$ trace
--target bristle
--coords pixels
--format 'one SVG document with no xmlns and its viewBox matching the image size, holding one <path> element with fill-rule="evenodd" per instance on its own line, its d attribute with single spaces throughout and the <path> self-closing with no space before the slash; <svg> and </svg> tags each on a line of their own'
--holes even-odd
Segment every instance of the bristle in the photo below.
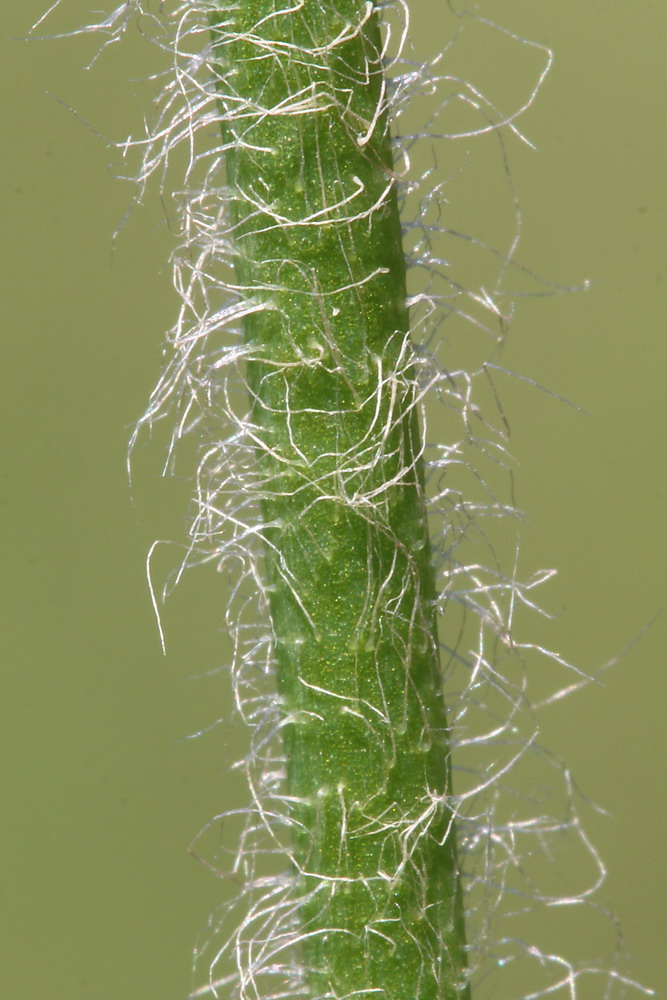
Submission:
<svg viewBox="0 0 667 1000">
<path fill-rule="evenodd" d="M 436 54 L 420 55 L 411 36 L 406 3 L 367 4 L 368 18 L 381 12 L 385 79 L 375 116 L 357 123 L 358 149 L 367 149 L 385 112 L 391 119 L 394 167 L 376 201 L 367 206 L 357 176 L 340 178 L 338 203 L 291 219 L 273 203 L 260 175 L 242 193 L 246 209 L 272 229 L 283 275 L 301 265 L 288 249 L 300 230 L 371 223 L 398 185 L 407 269 L 410 333 L 387 354 L 350 359 L 366 366 L 366 396 L 351 378 L 346 410 L 378 409 L 370 435 L 341 443 L 321 469 L 293 433 L 291 461 L 313 493 L 374 524 L 386 524 L 386 490 L 378 485 L 376 471 L 396 458 L 392 394 L 417 414 L 427 440 L 395 473 L 401 481 L 423 463 L 436 585 L 440 654 L 453 782 L 446 795 L 425 784 L 416 809 L 387 811 L 381 831 L 377 815 L 350 818 L 340 789 L 324 790 L 340 800 L 340 855 L 355 838 L 384 836 L 404 852 L 378 880 L 392 881 L 427 839 L 457 830 L 471 995 L 516 997 L 616 998 L 643 988 L 623 974 L 613 954 L 606 964 L 552 952 L 549 926 L 584 908 L 616 936 L 616 924 L 597 902 L 606 869 L 582 826 L 584 807 L 566 766 L 541 746 L 536 702 L 547 703 L 593 679 L 535 640 L 516 634 L 515 619 L 521 609 L 541 613 L 533 592 L 554 573 L 550 569 L 521 578 L 507 424 L 497 385 L 505 377 L 497 356 L 514 314 L 517 284 L 542 292 L 550 288 L 516 260 L 522 221 L 510 170 L 512 142 L 527 142 L 520 116 L 533 104 L 551 63 L 551 53 L 467 10 L 434 2 L 433 31 L 442 34 Z M 197 984 L 191 995 L 267 1000 L 314 996 L 301 947 L 310 934 L 302 914 L 346 887 L 306 878 L 294 842 L 302 818 L 287 783 L 284 738 L 287 727 L 307 724 L 315 699 L 299 710 L 278 691 L 275 676 L 279 637 L 272 626 L 271 595 L 279 571 L 306 623 L 317 631 L 298 580 L 278 551 L 273 579 L 267 576 L 267 555 L 283 522 L 266 516 L 286 482 L 257 457 L 270 453 L 269 436 L 257 420 L 257 392 L 247 379 L 253 365 L 263 364 L 262 378 L 282 378 L 288 365 L 303 371 L 345 372 L 328 326 L 338 301 L 307 276 L 313 337 L 294 336 L 294 357 L 274 359 L 246 331 L 267 313 L 292 323 L 277 284 L 252 285 L 239 276 L 239 192 L 229 179 L 229 149 L 258 150 L 254 125 L 268 114 L 290 120 L 322 113 L 331 97 L 324 88 L 305 88 L 280 105 L 245 102 L 236 89 L 237 63 L 223 61 L 226 41 L 241 42 L 259 59 L 256 35 L 239 38 L 236 7 L 203 0 L 163 6 L 132 0 L 80 32 L 100 31 L 103 47 L 118 40 L 135 17 L 169 58 L 157 107 L 145 134 L 122 144 L 125 155 L 138 158 L 137 181 L 142 189 L 154 182 L 177 191 L 181 235 L 172 271 L 182 307 L 168 336 L 167 361 L 131 443 L 158 421 L 168 421 L 171 431 L 164 472 L 172 472 L 182 440 L 196 438 L 195 507 L 182 569 L 211 562 L 231 582 L 223 622 L 232 644 L 231 672 L 237 713 L 249 729 L 248 751 L 238 765 L 248 777 L 249 805 L 216 816 L 241 829 L 228 871 L 241 883 L 233 903 L 212 916 L 195 952 Z M 494 177 L 476 199 L 504 196 L 508 224 L 496 245 L 473 215 L 467 231 L 449 219 L 460 175 L 470 170 L 476 144 L 487 141 L 495 148 Z M 457 67 L 459 51 L 474 59 L 476 33 L 494 33 L 500 50 L 522 60 L 524 85 L 514 107 L 498 107 L 476 81 L 474 64 L 463 77 Z M 317 697 L 366 729 L 388 759 L 401 735 L 383 698 L 365 699 L 322 685 Z M 360 630 L 368 644 L 385 610 L 370 601 Z M 579 854 L 589 859 L 589 881 L 572 886 L 567 871 Z M 365 26 L 342 22 L 327 45 L 331 51 Z M 348 259 L 351 288 L 358 290 L 377 277 L 375 271 L 359 274 Z M 291 57 L 305 65 L 326 57 L 316 43 Z M 396 945 L 389 921 L 366 929 Z M 423 950 L 424 981 L 442 955 Z M 291 17 L 305 6 L 302 0 L 273 11 Z M 425 753 L 443 737 L 424 728 Z M 303 405 L 290 411 L 286 394 L 286 422 L 303 415 Z M 209 32 L 213 13 L 220 41 L 213 47 Z M 544 672 L 554 676 L 550 694 L 544 695 Z M 284 54 L 263 41 L 266 58 Z M 534 675 L 539 675 L 539 698 L 532 697 Z"/>
</svg>

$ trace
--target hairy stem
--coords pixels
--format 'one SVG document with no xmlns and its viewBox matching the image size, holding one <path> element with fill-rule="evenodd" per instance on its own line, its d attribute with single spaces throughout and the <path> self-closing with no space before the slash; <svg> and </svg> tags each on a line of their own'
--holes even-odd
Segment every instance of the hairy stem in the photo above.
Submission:
<svg viewBox="0 0 667 1000">
<path fill-rule="evenodd" d="M 338 0 L 335 7 L 320 1 L 245 0 L 231 8 L 221 4 L 210 16 L 218 89 L 225 119 L 226 173 L 239 291 L 253 306 L 245 321 L 252 433 L 256 443 L 266 565 L 278 685 L 283 711 L 287 793 L 292 803 L 293 861 L 300 892 L 300 951 L 311 996 L 381 995 L 387 1000 L 446 1000 L 467 997 L 463 920 L 451 795 L 447 724 L 438 658 L 433 576 L 425 508 L 417 373 L 409 339 L 404 263 L 389 131 L 380 26 L 374 6 L 361 0 Z"/>
</svg>

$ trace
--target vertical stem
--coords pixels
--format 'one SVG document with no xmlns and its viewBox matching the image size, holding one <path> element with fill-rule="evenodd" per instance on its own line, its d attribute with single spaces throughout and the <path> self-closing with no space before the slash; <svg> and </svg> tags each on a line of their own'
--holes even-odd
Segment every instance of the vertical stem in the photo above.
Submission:
<svg viewBox="0 0 667 1000">
<path fill-rule="evenodd" d="M 293 858 L 301 895 L 300 940 L 306 979 L 311 996 L 381 995 L 386 1000 L 459 1000 L 467 996 L 462 908 L 452 812 L 447 725 L 438 659 L 433 580 L 425 507 L 416 375 L 408 335 L 405 272 L 390 143 L 380 27 L 374 5 L 360 0 L 338 0 L 336 8 L 321 0 L 244 0 L 211 13 L 211 27 L 225 127 L 226 162 L 237 279 L 244 295 L 259 307 L 245 319 L 252 431 L 256 444 L 278 689 L 283 704 L 288 796 L 292 798 Z"/>
</svg>

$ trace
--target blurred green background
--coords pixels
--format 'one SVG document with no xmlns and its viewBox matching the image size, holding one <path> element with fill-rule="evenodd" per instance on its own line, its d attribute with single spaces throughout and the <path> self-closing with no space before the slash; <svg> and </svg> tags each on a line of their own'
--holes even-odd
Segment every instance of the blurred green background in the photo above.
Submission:
<svg viewBox="0 0 667 1000">
<path fill-rule="evenodd" d="M 228 890 L 185 850 L 195 833 L 212 815 L 238 801 L 238 784 L 228 776 L 230 730 L 223 725 L 199 741 L 183 739 L 229 713 L 225 681 L 190 679 L 225 662 L 218 627 L 224 584 L 206 571 L 189 575 L 166 611 L 167 657 L 161 653 L 144 575 L 145 554 L 153 538 L 181 538 L 189 490 L 188 481 L 159 479 L 160 447 L 139 451 L 132 494 L 125 472 L 126 443 L 158 373 L 163 332 L 174 320 L 176 305 L 166 261 L 174 240 L 157 195 L 133 213 L 114 245 L 111 236 L 126 213 L 133 189 L 112 177 L 109 151 L 94 129 L 115 140 L 142 126 L 142 74 L 155 69 L 136 30 L 123 54 L 116 46 L 90 73 L 81 70 L 95 49 L 90 40 L 29 43 L 18 40 L 43 9 L 42 0 L 4 0 L 2 33 L 2 242 L 1 439 L 2 627 L 2 881 L 0 995 L 17 1000 L 182 1000 L 190 985 L 190 949 L 209 912 Z M 665 604 L 665 349 L 662 307 L 667 223 L 665 109 L 667 6 L 646 0 L 563 0 L 558 5 L 486 0 L 483 13 L 556 50 L 555 66 L 540 98 L 521 124 L 539 150 L 512 149 L 512 168 L 525 220 L 520 259 L 536 271 L 569 285 L 592 279 L 590 293 L 521 301 L 502 362 L 578 403 L 585 416 L 516 382 L 503 392 L 517 464 L 517 498 L 529 517 L 521 545 L 528 567 L 557 565 L 560 575 L 545 594 L 556 619 L 544 626 L 543 641 L 588 670 L 616 655 Z M 593 819 L 590 830 L 611 872 L 600 897 L 620 917 L 636 976 L 663 992 L 667 878 L 662 853 L 665 820 L 665 616 L 661 617 L 597 686 L 543 713 L 544 742 L 570 762 L 581 787 L 612 815 Z M 440 31 L 434 3 L 414 3 L 415 33 Z M 93 5 L 67 0 L 73 23 Z M 489 66 L 511 87 L 515 65 Z M 482 191 L 471 195 L 471 210 L 490 211 Z"/>
</svg>

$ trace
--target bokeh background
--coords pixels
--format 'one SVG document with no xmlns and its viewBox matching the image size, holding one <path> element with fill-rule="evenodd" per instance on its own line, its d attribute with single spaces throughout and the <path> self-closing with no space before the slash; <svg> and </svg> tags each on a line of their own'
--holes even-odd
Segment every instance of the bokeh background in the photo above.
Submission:
<svg viewBox="0 0 667 1000">
<path fill-rule="evenodd" d="M 193 677 L 224 664 L 224 638 L 218 629 L 224 584 L 206 569 L 190 575 L 169 602 L 164 621 L 168 655 L 161 655 L 143 564 L 153 538 L 181 538 L 190 488 L 186 479 L 161 480 L 159 442 L 138 451 L 132 490 L 125 469 L 127 439 L 158 373 L 163 332 L 173 322 L 176 306 L 167 260 L 173 244 L 168 215 L 156 193 L 131 214 L 114 243 L 113 235 L 130 206 L 133 188 L 115 177 L 123 163 L 103 142 L 140 129 L 144 109 L 140 77 L 159 65 L 137 32 L 87 73 L 81 69 L 95 52 L 90 40 L 26 43 L 20 39 L 45 6 L 40 0 L 4 0 L 0 36 L 2 151 L 1 485 L 2 875 L 0 994 L 13 1000 L 181 1000 L 190 988 L 191 947 L 210 910 L 230 890 L 186 852 L 193 835 L 214 814 L 238 800 L 239 783 L 228 771 L 236 735 L 224 724 L 197 741 L 185 737 L 228 716 L 227 688 L 221 675 L 197 682 Z M 665 327 L 663 305 L 667 226 L 665 113 L 667 6 L 652 0 L 562 0 L 557 5 L 488 0 L 479 7 L 489 17 L 555 50 L 554 70 L 522 125 L 538 152 L 516 144 L 511 164 L 525 219 L 520 260 L 565 285 L 592 279 L 589 293 L 522 301 L 502 361 L 578 404 L 584 415 L 516 381 L 503 391 L 516 459 L 517 500 L 528 515 L 521 546 L 526 565 L 559 567 L 545 600 L 556 619 L 544 624 L 544 643 L 589 670 L 602 665 L 642 634 L 600 684 L 543 713 L 544 742 L 569 761 L 582 789 L 610 813 L 588 823 L 610 871 L 601 898 L 620 918 L 636 977 L 664 993 L 667 868 L 664 859 L 666 662 L 667 615 L 641 631 L 665 606 Z M 447 20 L 432 0 L 413 3 L 414 31 L 437 38 Z M 489 74 L 511 89 L 518 69 L 489 54 Z M 482 187 L 469 193 L 471 213 L 494 211 Z M 68 0 L 72 24 L 94 5 Z"/>
</svg>

